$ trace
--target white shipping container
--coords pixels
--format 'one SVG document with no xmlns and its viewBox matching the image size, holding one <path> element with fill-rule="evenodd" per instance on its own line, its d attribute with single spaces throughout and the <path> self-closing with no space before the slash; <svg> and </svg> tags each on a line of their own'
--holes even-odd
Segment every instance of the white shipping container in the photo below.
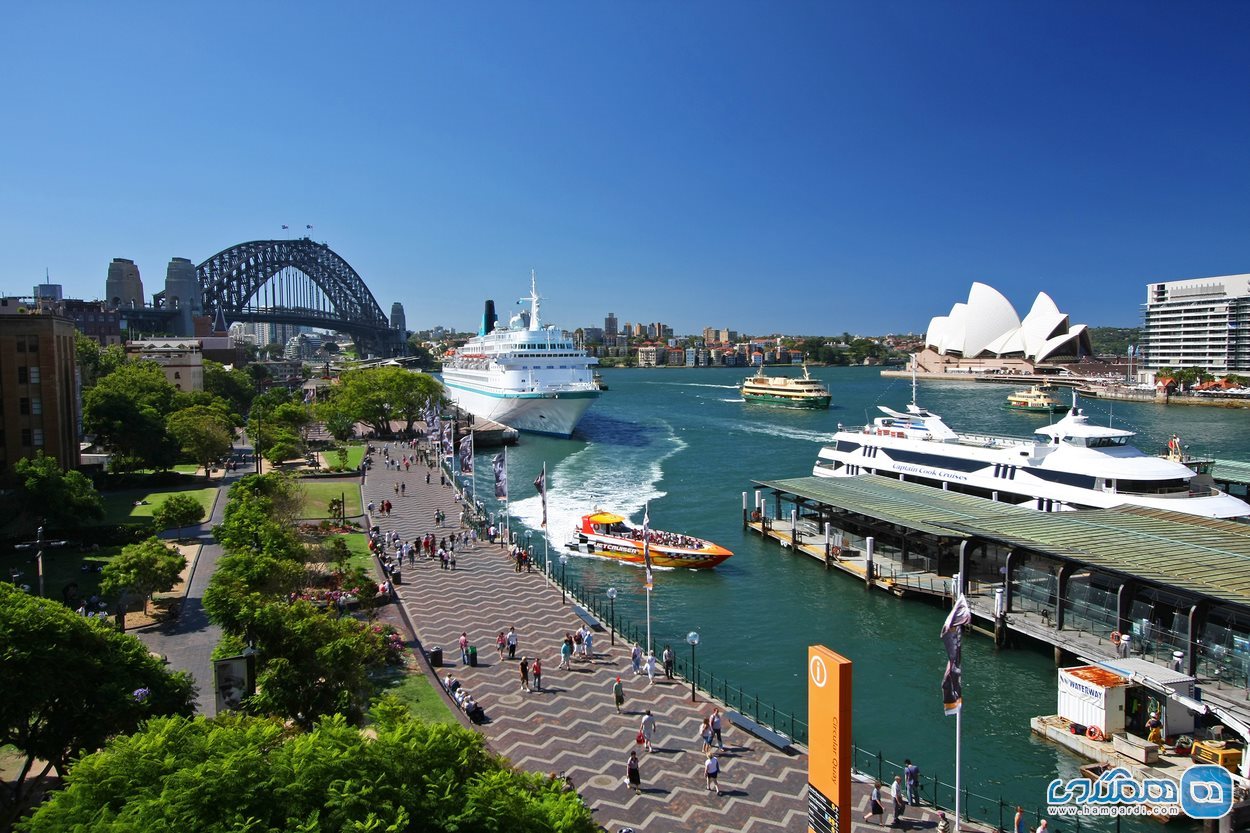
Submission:
<svg viewBox="0 0 1250 833">
<path fill-rule="evenodd" d="M 1061 717 L 1086 726 L 1095 726 L 1107 737 L 1116 732 L 1122 732 L 1125 728 L 1125 699 L 1130 679 L 1096 666 L 1082 666 L 1058 670 L 1058 713 Z"/>
</svg>

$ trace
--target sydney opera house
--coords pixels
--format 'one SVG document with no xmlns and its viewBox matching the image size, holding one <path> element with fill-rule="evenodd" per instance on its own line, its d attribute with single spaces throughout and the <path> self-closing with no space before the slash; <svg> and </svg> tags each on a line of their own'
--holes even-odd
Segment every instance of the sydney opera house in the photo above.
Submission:
<svg viewBox="0 0 1250 833">
<path fill-rule="evenodd" d="M 1032 373 L 1040 366 L 1053 362 L 1070 362 L 1093 354 L 1086 324 L 1070 325 L 1068 315 L 1061 312 L 1047 293 L 1039 293 L 1023 321 L 1010 302 L 999 292 L 986 284 L 974 282 L 966 302 L 956 303 L 947 315 L 935 317 L 930 321 L 926 336 L 926 347 L 915 356 L 918 371 L 930 373 Z"/>
</svg>

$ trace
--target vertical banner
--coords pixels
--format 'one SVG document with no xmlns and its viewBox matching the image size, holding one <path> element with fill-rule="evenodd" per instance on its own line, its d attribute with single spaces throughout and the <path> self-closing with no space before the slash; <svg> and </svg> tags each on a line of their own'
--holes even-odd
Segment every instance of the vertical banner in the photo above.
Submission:
<svg viewBox="0 0 1250 833">
<path fill-rule="evenodd" d="M 547 516 L 546 465 L 544 461 L 541 472 L 535 480 L 533 484 L 541 497 L 542 511 L 542 518 L 540 526 L 544 529 L 547 525 Z"/>
<path fill-rule="evenodd" d="M 460 442 L 460 472 L 463 474 L 472 475 L 474 471 L 474 435 L 471 430 Z"/>
<path fill-rule="evenodd" d="M 852 826 L 852 784 L 851 777 L 852 755 L 852 662 L 822 645 L 811 645 L 808 651 L 808 724 L 809 728 L 808 815 L 808 833 L 850 833 Z"/>
<path fill-rule="evenodd" d="M 946 715 L 954 715 L 959 713 L 962 703 L 962 637 L 963 627 L 971 622 L 971 615 L 968 603 L 963 593 L 959 591 L 954 605 L 941 631 L 941 636 L 946 652 L 948 660 L 941 685 L 943 697 L 944 711 Z"/>
<path fill-rule="evenodd" d="M 506 456 L 503 451 L 493 456 L 492 462 L 495 486 L 495 498 L 504 500 L 508 499 L 507 476 L 507 469 Z"/>
</svg>

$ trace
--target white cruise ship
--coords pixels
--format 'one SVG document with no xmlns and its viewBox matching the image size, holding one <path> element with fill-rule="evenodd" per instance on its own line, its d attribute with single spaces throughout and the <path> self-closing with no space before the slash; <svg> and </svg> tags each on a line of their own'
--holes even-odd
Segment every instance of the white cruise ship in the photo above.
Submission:
<svg viewBox="0 0 1250 833">
<path fill-rule="evenodd" d="M 947 426 L 940 417 L 916 405 L 914 399 L 905 413 L 878 406 L 885 414 L 870 425 L 854 428 L 840 426 L 833 442 L 821 448 L 812 475 L 824 477 L 848 477 L 872 473 L 1051 511 L 1111 507 L 1128 504 L 1214 518 L 1245 518 L 1250 515 L 1250 504 L 1213 488 L 1174 453 L 1168 458 L 1151 456 L 1128 444 L 1135 432 L 1093 425 L 1074 403 L 1070 411 L 1055 424 L 1037 429 L 1032 439 L 958 433 Z"/>
<path fill-rule="evenodd" d="M 596 361 L 553 327 L 541 325 L 539 297 L 533 275 L 529 299 L 530 310 L 513 315 L 506 327 L 496 322 L 493 301 L 487 301 L 479 334 L 443 360 L 442 381 L 448 398 L 466 412 L 524 431 L 568 438 L 586 410 L 601 393 L 592 376 Z"/>
</svg>

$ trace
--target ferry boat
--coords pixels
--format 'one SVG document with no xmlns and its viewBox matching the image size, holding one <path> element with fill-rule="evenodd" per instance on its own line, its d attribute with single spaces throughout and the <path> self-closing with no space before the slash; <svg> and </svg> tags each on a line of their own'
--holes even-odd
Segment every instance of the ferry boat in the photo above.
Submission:
<svg viewBox="0 0 1250 833">
<path fill-rule="evenodd" d="M 745 380 L 741 386 L 740 391 L 745 401 L 786 407 L 819 409 L 828 408 L 832 402 L 829 390 L 818 380 L 811 377 L 805 362 L 802 377 L 774 376 L 767 376 L 762 365 L 755 375 Z"/>
<path fill-rule="evenodd" d="M 1059 413 L 1068 410 L 1067 406 L 1054 397 L 1055 389 L 1052 385 L 1033 385 L 1027 390 L 1016 391 L 1008 396 L 1006 407 L 1013 410 L 1035 413 Z"/>
<path fill-rule="evenodd" d="M 568 549 L 640 565 L 644 563 L 643 546 L 643 528 L 631 526 L 621 515 L 598 510 L 583 517 L 572 538 L 566 545 Z M 714 567 L 732 555 L 730 551 L 711 542 L 692 536 L 648 529 L 650 557 L 653 566 L 697 569 Z"/>
<path fill-rule="evenodd" d="M 878 406 L 885 415 L 862 427 L 839 427 L 833 442 L 820 448 L 812 474 L 821 477 L 851 477 L 861 474 L 877 474 L 1051 511 L 1112 507 L 1127 504 L 1213 518 L 1244 519 L 1250 516 L 1250 504 L 1217 490 L 1182 461 L 1149 455 L 1129 444 L 1135 432 L 1093 425 L 1074 400 L 1070 411 L 1056 423 L 1036 429 L 1033 439 L 959 433 L 948 427 L 938 415 L 916 405 L 913 380 L 913 400 L 905 413 Z"/>
<path fill-rule="evenodd" d="M 513 315 L 505 327 L 496 320 L 493 301 L 486 301 L 480 333 L 443 359 L 442 381 L 447 395 L 458 407 L 474 415 L 522 431 L 568 438 L 583 415 L 600 393 L 591 373 L 597 362 L 551 325 L 541 325 L 540 300 L 532 274 L 530 296 L 518 303 L 529 302 L 531 310 Z"/>
</svg>

